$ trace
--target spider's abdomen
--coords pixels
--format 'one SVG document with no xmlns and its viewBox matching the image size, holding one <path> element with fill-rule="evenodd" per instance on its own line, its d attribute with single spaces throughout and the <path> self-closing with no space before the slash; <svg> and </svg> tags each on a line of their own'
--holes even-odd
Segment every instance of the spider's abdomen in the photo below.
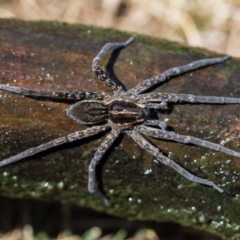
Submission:
<svg viewBox="0 0 240 240">
<path fill-rule="evenodd" d="M 127 126 L 142 122 L 144 121 L 145 116 L 144 109 L 140 106 L 133 102 L 128 101 L 123 99 L 124 100 L 114 100 L 108 104 L 109 120 L 111 122 L 116 125 L 121 126 Z"/>
<path fill-rule="evenodd" d="M 108 120 L 108 109 L 106 105 L 101 101 L 93 100 L 83 100 L 85 101 L 78 102 L 74 104 L 68 109 L 67 114 L 75 120 L 81 123 L 86 124 L 93 124 L 106 121 Z"/>
</svg>

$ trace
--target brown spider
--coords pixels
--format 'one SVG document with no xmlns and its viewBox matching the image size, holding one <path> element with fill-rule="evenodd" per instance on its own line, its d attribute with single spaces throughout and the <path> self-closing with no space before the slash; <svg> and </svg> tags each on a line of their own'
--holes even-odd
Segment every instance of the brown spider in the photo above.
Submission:
<svg viewBox="0 0 240 240">
<path fill-rule="evenodd" d="M 175 76 L 200 68 L 215 64 L 224 62 L 231 57 L 227 56 L 220 58 L 202 59 L 180 67 L 171 68 L 163 73 L 145 80 L 130 90 L 126 91 L 121 83 L 109 78 L 107 73 L 98 64 L 106 54 L 107 50 L 126 47 L 135 39 L 131 38 L 125 42 L 107 43 L 93 60 L 92 69 L 100 80 L 113 89 L 114 93 L 110 95 L 107 95 L 96 92 L 50 92 L 33 90 L 0 84 L 0 89 L 25 96 L 34 97 L 45 97 L 49 99 L 68 100 L 76 100 L 76 103 L 71 106 L 67 112 L 68 116 L 83 124 L 97 125 L 84 130 L 75 132 L 40 145 L 29 149 L 16 155 L 0 161 L 0 167 L 7 165 L 31 156 L 48 149 L 66 143 L 89 137 L 110 129 L 112 130 L 98 148 L 89 166 L 88 190 L 102 198 L 107 205 L 108 201 L 104 194 L 95 189 L 95 176 L 96 166 L 106 152 L 112 145 L 121 133 L 127 133 L 136 143 L 155 157 L 157 161 L 169 166 L 191 181 L 211 186 L 220 192 L 224 191 L 213 182 L 195 176 L 166 156 L 162 155 L 159 149 L 154 146 L 142 136 L 145 135 L 157 138 L 170 140 L 186 144 L 192 144 L 240 157 L 240 153 L 211 142 L 190 136 L 180 135 L 168 130 L 166 124 L 157 118 L 156 110 L 164 110 L 169 102 L 211 103 L 218 104 L 229 104 L 240 103 L 240 98 L 235 98 L 208 96 L 197 96 L 186 94 L 156 93 L 143 93 L 157 84 Z"/>
</svg>

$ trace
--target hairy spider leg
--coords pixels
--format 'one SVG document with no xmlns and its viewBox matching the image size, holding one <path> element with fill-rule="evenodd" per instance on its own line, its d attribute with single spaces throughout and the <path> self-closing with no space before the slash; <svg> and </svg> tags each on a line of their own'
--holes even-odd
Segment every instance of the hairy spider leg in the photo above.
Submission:
<svg viewBox="0 0 240 240">
<path fill-rule="evenodd" d="M 180 102 L 199 103 L 221 104 L 239 104 L 240 102 L 240 98 L 223 97 L 215 96 L 198 96 L 190 94 L 182 94 L 164 93 L 145 93 L 147 94 L 142 94 L 138 96 L 138 100 L 142 101 L 146 104 L 148 104 L 154 102 L 170 102 L 175 103 Z"/>
<path fill-rule="evenodd" d="M 167 70 L 161 74 L 154 76 L 143 81 L 128 91 L 128 92 L 133 94 L 137 94 L 141 93 L 158 84 L 167 80 L 172 77 L 181 75 L 182 74 L 201 68 L 220 63 L 227 61 L 231 57 L 229 56 L 223 56 L 225 57 L 217 58 L 204 59 L 196 61 L 179 67 L 174 67 L 170 69 Z"/>
<path fill-rule="evenodd" d="M 29 157 L 46 150 L 63 144 L 68 142 L 72 142 L 85 138 L 95 135 L 108 129 L 110 127 L 106 125 L 102 125 L 100 126 L 95 126 L 81 131 L 77 131 L 66 136 L 58 138 L 46 143 L 40 145 L 29 149 L 22 152 L 16 155 L 0 161 L 0 168 L 4 166 L 8 165 L 21 160 L 25 158 Z"/>
<path fill-rule="evenodd" d="M 15 86 L 11 86 L 0 84 L 0 90 L 4 90 L 13 93 L 23 95 L 28 97 L 43 98 L 49 99 L 64 100 L 77 100 L 92 99 L 101 100 L 103 99 L 103 95 L 101 93 L 95 92 L 83 92 L 79 91 L 69 92 L 65 91 L 59 92 L 51 92 L 47 91 L 35 90 L 24 88 L 19 87 Z"/>
<path fill-rule="evenodd" d="M 127 132 L 130 137 L 141 147 L 155 157 L 157 161 L 169 166 L 182 175 L 182 176 L 191 181 L 210 186 L 222 193 L 223 191 L 222 189 L 212 182 L 205 179 L 200 178 L 192 174 L 169 158 L 163 155 L 162 154 L 159 150 L 159 149 L 155 147 L 146 139 L 139 133 L 138 134 L 137 130 L 135 130 Z"/>
<path fill-rule="evenodd" d="M 98 163 L 106 152 L 112 145 L 119 135 L 118 131 L 112 130 L 107 136 L 98 148 L 94 156 L 89 165 L 89 169 L 88 171 L 89 175 L 88 180 L 88 191 L 103 199 L 105 205 L 109 205 L 109 204 L 108 200 L 104 194 L 95 188 L 96 171 L 96 167 Z"/>
<path fill-rule="evenodd" d="M 173 141 L 186 144 L 191 144 L 203 147 L 210 149 L 228 154 L 233 156 L 240 157 L 240 153 L 222 146 L 218 144 L 214 143 L 204 140 L 191 136 L 184 135 L 180 135 L 173 132 L 155 128 L 150 127 L 146 126 L 136 126 L 135 129 L 139 132 L 145 135 L 155 138 Z"/>
<path fill-rule="evenodd" d="M 101 68 L 99 64 L 100 62 L 104 57 L 110 49 L 124 48 L 125 47 L 129 45 L 134 39 L 135 38 L 131 37 L 125 42 L 114 42 L 105 44 L 98 54 L 93 60 L 92 67 L 92 71 L 95 72 L 98 78 L 106 84 L 104 85 L 106 85 L 111 88 L 115 91 L 123 91 L 123 87 L 121 83 L 109 78 L 107 72 L 102 68 Z"/>
</svg>

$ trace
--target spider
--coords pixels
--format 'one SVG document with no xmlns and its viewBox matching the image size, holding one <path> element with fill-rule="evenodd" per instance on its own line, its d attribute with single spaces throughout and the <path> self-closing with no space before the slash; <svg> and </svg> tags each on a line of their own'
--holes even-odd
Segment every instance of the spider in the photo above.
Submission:
<svg viewBox="0 0 240 240">
<path fill-rule="evenodd" d="M 0 161 L 0 167 L 6 166 L 15 162 L 34 155 L 38 153 L 65 143 L 75 141 L 92 136 L 111 129 L 111 131 L 97 149 L 89 165 L 88 174 L 88 191 L 103 199 L 106 205 L 108 205 L 108 199 L 103 193 L 95 188 L 95 180 L 96 166 L 106 152 L 113 144 L 120 134 L 125 133 L 129 135 L 137 144 L 151 154 L 157 161 L 169 166 L 186 178 L 191 181 L 210 186 L 222 193 L 224 191 L 214 183 L 208 180 L 195 176 L 166 156 L 163 155 L 160 150 L 144 137 L 143 135 L 149 136 L 155 138 L 175 141 L 180 143 L 196 145 L 235 156 L 240 157 L 240 153 L 211 142 L 194 137 L 185 135 L 179 135 L 172 131 L 169 131 L 167 125 L 162 121 L 158 119 L 157 114 L 159 110 L 165 110 L 168 103 L 184 102 L 195 103 L 224 104 L 233 104 L 240 103 L 240 98 L 236 98 L 209 96 L 198 96 L 187 94 L 155 93 L 145 93 L 148 89 L 173 77 L 207 66 L 220 63 L 227 61 L 231 57 L 227 56 L 219 58 L 204 59 L 193 62 L 183 66 L 171 68 L 160 74 L 147 79 L 137 85 L 130 90 L 126 90 L 123 85 L 119 82 L 110 78 L 105 70 L 100 67 L 99 63 L 109 50 L 123 48 L 129 45 L 135 39 L 131 37 L 125 42 L 113 42 L 105 44 L 93 61 L 92 65 L 92 69 L 100 80 L 113 90 L 113 94 L 108 95 L 96 92 L 51 92 L 34 90 L 13 86 L 4 85 L 0 84 L 0 89 L 10 92 L 30 97 L 38 97 L 59 100 L 72 100 L 77 101 L 67 109 L 67 115 L 82 124 L 90 125 L 94 125 L 84 130 L 75 132 L 24 151 L 16 155 Z"/>
</svg>

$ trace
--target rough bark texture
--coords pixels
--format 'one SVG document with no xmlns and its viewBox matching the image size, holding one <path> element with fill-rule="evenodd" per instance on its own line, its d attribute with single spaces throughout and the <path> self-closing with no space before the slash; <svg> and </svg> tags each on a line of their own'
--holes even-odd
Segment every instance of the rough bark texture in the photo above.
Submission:
<svg viewBox="0 0 240 240">
<path fill-rule="evenodd" d="M 208 231 L 227 239 L 240 239 L 240 189 L 239 185 L 240 159 L 199 147 L 180 144 L 167 141 L 152 140 L 165 154 L 198 176 L 212 180 L 225 190 L 222 194 L 211 188 L 190 182 L 174 171 L 163 165 L 156 165 L 150 155 L 138 147 L 129 137 L 125 136 L 105 156 L 98 168 L 98 182 L 109 198 L 110 206 L 106 208 L 100 199 L 87 192 L 88 165 L 96 149 L 104 138 L 103 134 L 94 137 L 48 151 L 15 164 L 0 169 L 0 195 L 21 198 L 31 198 L 40 200 L 70 202 L 122 217 L 141 220 L 172 221 Z M 68 90 L 97 91 L 111 93 L 109 89 L 95 77 L 91 70 L 91 64 L 94 57 L 105 43 L 113 41 L 125 41 L 131 35 L 109 29 L 101 29 L 78 25 L 68 25 L 55 22 L 25 22 L 14 20 L 0 20 L 0 84 L 7 84 L 42 90 Z M 4 159 L 21 151 L 86 127 L 67 117 L 65 110 L 70 104 L 32 99 L 0 91 L 0 111 L 1 115 L 0 126 L 0 159 Z M 127 88 L 131 88 L 144 79 L 160 73 L 169 68 L 182 65 L 198 59 L 217 56 L 216 54 L 200 49 L 191 48 L 172 42 L 136 35 L 136 41 L 121 51 L 114 65 L 114 73 L 124 84 Z M 160 115 L 160 119 L 167 120 L 168 125 L 178 133 L 197 137 L 221 144 L 240 152 L 239 141 L 239 129 L 240 105 L 177 104 L 172 106 L 172 113 Z M 153 91 L 177 93 L 189 93 L 197 95 L 210 95 L 240 97 L 240 60 L 232 59 L 226 63 L 198 70 L 173 79 L 164 84 L 153 89 Z M 106 65 L 109 59 L 106 58 L 102 65 Z"/>
</svg>

